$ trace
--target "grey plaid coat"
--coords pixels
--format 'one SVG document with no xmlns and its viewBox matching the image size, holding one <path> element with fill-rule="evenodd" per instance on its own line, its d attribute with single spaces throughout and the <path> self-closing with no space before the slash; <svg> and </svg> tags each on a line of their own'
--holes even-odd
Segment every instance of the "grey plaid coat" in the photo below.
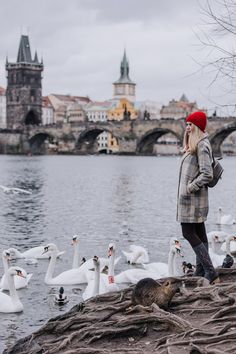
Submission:
<svg viewBox="0 0 236 354">
<path fill-rule="evenodd" d="M 207 219 L 208 209 L 208 187 L 205 185 L 213 179 L 212 165 L 212 152 L 209 140 L 206 135 L 198 143 L 196 154 L 191 154 L 187 151 L 183 156 L 181 162 L 179 176 L 178 194 L 177 203 L 177 221 L 183 223 L 199 223 L 203 222 Z"/>
</svg>

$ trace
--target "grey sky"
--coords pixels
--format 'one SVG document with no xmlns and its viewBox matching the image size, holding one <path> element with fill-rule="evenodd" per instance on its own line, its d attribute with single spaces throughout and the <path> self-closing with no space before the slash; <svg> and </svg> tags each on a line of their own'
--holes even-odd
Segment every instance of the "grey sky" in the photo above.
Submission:
<svg viewBox="0 0 236 354">
<path fill-rule="evenodd" d="M 108 99 L 112 97 L 112 83 L 119 78 L 120 63 L 125 46 L 130 66 L 130 78 L 137 83 L 137 100 L 153 100 L 166 104 L 173 98 L 178 99 L 184 92 L 191 101 L 196 100 L 199 106 L 213 109 L 216 105 L 215 102 L 224 103 L 229 103 L 231 98 L 229 94 L 225 94 L 219 82 L 209 88 L 211 77 L 201 72 L 194 74 L 199 68 L 195 61 L 202 62 L 207 54 L 197 39 L 195 33 L 201 25 L 203 17 L 200 12 L 198 0 L 118 0 L 42 0 L 38 1 L 26 0 L 0 0 L 0 28 L 1 32 L 0 41 L 0 86 L 6 86 L 5 71 L 4 66 L 7 53 L 10 61 L 15 62 L 21 34 L 29 34 L 32 52 L 37 50 L 39 58 L 43 57 L 45 66 L 43 84 L 43 94 L 58 93 L 81 95 L 88 95 L 91 99 L 98 100 Z"/>
</svg>

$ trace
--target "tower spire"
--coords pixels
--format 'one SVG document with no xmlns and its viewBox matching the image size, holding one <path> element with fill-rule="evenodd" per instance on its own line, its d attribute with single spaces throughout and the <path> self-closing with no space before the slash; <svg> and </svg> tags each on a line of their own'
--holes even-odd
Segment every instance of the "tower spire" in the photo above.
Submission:
<svg viewBox="0 0 236 354">
<path fill-rule="evenodd" d="M 29 39 L 28 35 L 21 35 L 20 43 L 18 53 L 17 59 L 17 63 L 32 63 L 33 61 L 32 62 L 31 52 L 30 48 Z"/>
</svg>

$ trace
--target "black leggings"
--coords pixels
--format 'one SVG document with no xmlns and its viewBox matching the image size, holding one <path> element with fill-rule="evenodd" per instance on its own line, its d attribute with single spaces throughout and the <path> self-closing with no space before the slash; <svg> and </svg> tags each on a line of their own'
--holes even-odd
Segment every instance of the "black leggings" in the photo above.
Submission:
<svg viewBox="0 0 236 354">
<path fill-rule="evenodd" d="M 201 243 L 208 243 L 204 222 L 200 223 L 181 223 L 183 237 L 189 242 L 192 247 L 196 247 L 197 246 Z"/>
</svg>

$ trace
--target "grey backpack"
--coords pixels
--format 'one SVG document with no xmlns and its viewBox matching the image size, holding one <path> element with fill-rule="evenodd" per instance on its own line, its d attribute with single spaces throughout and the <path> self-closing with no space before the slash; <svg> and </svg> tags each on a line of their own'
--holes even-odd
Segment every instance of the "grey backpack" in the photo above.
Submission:
<svg viewBox="0 0 236 354">
<path fill-rule="evenodd" d="M 219 161 L 219 159 L 215 159 L 213 155 L 212 154 L 213 160 L 212 164 L 213 174 L 213 179 L 206 185 L 211 188 L 215 186 L 218 182 L 221 177 L 224 170 L 222 166 Z"/>
</svg>

